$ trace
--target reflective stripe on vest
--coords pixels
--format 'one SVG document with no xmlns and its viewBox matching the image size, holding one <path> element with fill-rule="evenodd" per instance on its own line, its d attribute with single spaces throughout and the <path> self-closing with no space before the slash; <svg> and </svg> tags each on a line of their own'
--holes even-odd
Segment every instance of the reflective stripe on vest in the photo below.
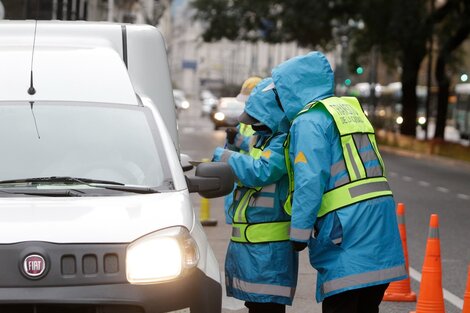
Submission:
<svg viewBox="0 0 470 313">
<path fill-rule="evenodd" d="M 295 288 L 287 286 L 264 284 L 248 282 L 237 278 L 233 278 L 232 285 L 235 288 L 249 293 L 253 293 L 265 295 L 269 295 L 286 297 L 291 298 L 295 295 Z"/>
<path fill-rule="evenodd" d="M 275 209 L 275 194 L 276 188 L 275 184 L 256 188 L 244 188 L 240 183 L 234 193 L 234 199 L 239 201 L 237 202 L 232 224 L 232 235 L 231 240 L 235 242 L 244 243 L 254 243 L 273 242 L 289 240 L 289 235 L 290 221 L 282 221 L 255 223 L 248 223 L 246 211 L 248 207 L 263 207 Z M 253 147 L 249 154 L 255 159 L 259 159 L 266 145 L 268 144 L 272 137 L 268 137 L 260 147 Z M 239 192 L 244 190 L 243 195 Z M 272 194 L 272 196 L 268 196 L 265 194 Z"/>
<path fill-rule="evenodd" d="M 231 240 L 235 242 L 246 243 L 256 243 L 271 242 L 284 241 L 289 240 L 290 221 L 283 221 L 281 222 L 277 222 L 255 223 L 251 224 L 233 223 L 232 226 L 232 235 Z"/>
<path fill-rule="evenodd" d="M 318 212 L 317 216 L 320 217 L 330 212 L 355 203 L 369 199 L 383 196 L 392 195 L 392 192 L 385 177 L 375 177 L 352 182 L 326 192 L 323 196 L 321 206 Z"/>
<path fill-rule="evenodd" d="M 378 197 L 392 195 L 385 174 L 384 164 L 377 147 L 373 128 L 364 113 L 357 99 L 352 97 L 333 97 L 309 104 L 296 116 L 306 113 L 320 103 L 326 108 L 333 118 L 340 135 L 343 154 L 343 159 L 331 166 L 330 171 L 330 179 L 335 179 L 334 188 L 328 191 L 323 195 L 321 207 L 317 216 L 320 217 L 330 212 L 361 201 Z M 292 197 L 294 190 L 294 181 L 293 170 L 289 158 L 289 147 L 290 137 L 288 136 L 284 145 L 287 167 L 289 175 L 289 191 L 288 200 L 285 204 L 285 209 L 291 211 Z M 334 177 L 344 172 L 348 174 L 340 178 Z"/>
<path fill-rule="evenodd" d="M 283 144 L 285 160 L 287 173 L 288 175 L 288 195 L 285 203 L 284 204 L 284 208 L 285 212 L 289 215 L 292 215 L 292 196 L 294 192 L 295 186 L 294 175 L 290 160 L 289 151 L 290 137 L 290 133 L 289 133 L 286 138 L 285 142 Z"/>
</svg>

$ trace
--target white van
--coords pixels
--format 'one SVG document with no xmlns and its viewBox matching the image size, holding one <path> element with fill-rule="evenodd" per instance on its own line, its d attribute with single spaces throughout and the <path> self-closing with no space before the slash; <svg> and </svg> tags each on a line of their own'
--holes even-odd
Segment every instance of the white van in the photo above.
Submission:
<svg viewBox="0 0 470 313">
<path fill-rule="evenodd" d="M 220 163 L 202 163 L 196 168 L 195 177 L 186 177 L 182 170 L 192 169 L 187 157 L 180 157 L 174 103 L 164 41 L 155 27 L 103 23 L 45 21 L 1 21 L 0 29 L 0 312 L 135 313 L 177 312 L 221 312 L 221 289 L 218 265 L 201 226 L 191 206 L 189 192 L 198 192 L 205 197 L 223 196 L 232 190 L 233 174 L 228 166 Z"/>
</svg>

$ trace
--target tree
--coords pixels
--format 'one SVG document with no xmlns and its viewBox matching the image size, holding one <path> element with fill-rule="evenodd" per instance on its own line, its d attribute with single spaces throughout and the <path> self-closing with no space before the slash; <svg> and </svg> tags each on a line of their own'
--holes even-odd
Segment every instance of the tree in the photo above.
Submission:
<svg viewBox="0 0 470 313">
<path fill-rule="evenodd" d="M 439 46 L 438 56 L 436 62 L 435 75 L 438 86 L 438 100 L 435 138 L 440 139 L 444 139 L 444 133 L 446 124 L 447 116 L 449 89 L 451 85 L 451 81 L 448 74 L 447 65 L 452 59 L 453 54 L 470 34 L 470 5 L 470 1 L 466 0 L 449 0 L 447 3 L 449 12 L 446 16 L 446 18 L 438 30 Z"/>
<path fill-rule="evenodd" d="M 302 46 L 329 48 L 332 41 L 331 21 L 341 19 L 346 22 L 348 16 L 354 12 L 353 0 L 338 1 L 337 2 L 325 1 L 283 0 L 234 0 L 230 1 L 224 0 L 192 0 L 191 5 L 198 10 L 194 16 L 205 24 L 205 31 L 202 38 L 206 41 L 213 41 L 221 39 L 254 41 L 261 40 L 272 43 L 279 42 L 297 41 Z"/>
<path fill-rule="evenodd" d="M 264 0 L 255 1 L 245 0 L 193 0 L 192 4 L 199 11 L 195 16 L 206 24 L 204 40 L 208 41 L 222 39 L 264 40 L 270 42 L 290 41 L 294 40 L 305 46 L 314 48 L 319 46 L 326 50 L 332 49 L 334 38 L 332 31 L 334 25 L 347 25 L 351 21 L 363 21 L 365 27 L 348 32 L 354 50 L 351 56 L 355 58 L 370 54 L 370 51 L 378 51 L 388 66 L 401 69 L 403 117 L 404 121 L 401 127 L 402 134 L 414 136 L 416 132 L 417 104 L 416 88 L 420 66 L 426 54 L 426 43 L 430 33 L 430 25 L 443 19 L 447 11 L 441 8 L 430 15 L 429 8 L 429 0 L 355 0 L 319 1 L 291 0 L 278 0 L 274 1 Z"/>
<path fill-rule="evenodd" d="M 430 21 L 428 19 L 425 0 L 416 0 L 412 1 L 402 0 L 391 1 L 383 0 L 363 0 L 358 2 L 361 14 L 361 18 L 366 26 L 362 31 L 357 33 L 354 39 L 354 56 L 366 54 L 374 48 L 378 50 L 384 61 L 390 68 L 401 68 L 403 120 L 401 127 L 401 134 L 414 136 L 416 132 L 417 104 L 416 88 L 420 66 L 426 54 L 426 43 Z"/>
</svg>

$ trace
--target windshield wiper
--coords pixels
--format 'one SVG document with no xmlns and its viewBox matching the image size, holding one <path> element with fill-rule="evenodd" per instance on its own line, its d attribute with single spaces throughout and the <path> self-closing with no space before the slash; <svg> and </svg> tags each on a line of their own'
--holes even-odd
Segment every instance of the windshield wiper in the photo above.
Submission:
<svg viewBox="0 0 470 313">
<path fill-rule="evenodd" d="M 44 177 L 26 178 L 22 179 L 6 180 L 0 181 L 0 184 L 5 184 L 28 183 L 43 183 L 41 182 L 48 183 L 78 183 L 88 185 L 91 183 L 107 184 L 114 185 L 120 185 L 124 186 L 124 184 L 122 183 L 111 181 L 95 179 L 83 178 L 67 176 L 50 176 L 48 177 Z"/>
<path fill-rule="evenodd" d="M 65 190 L 42 189 L 41 189 L 36 190 L 32 191 L 27 191 L 15 192 L 15 194 L 20 194 L 37 196 L 58 197 L 81 197 L 85 195 L 85 193 L 78 190 L 71 189 Z"/>
<path fill-rule="evenodd" d="M 91 187 L 112 190 L 145 194 L 154 193 L 160 193 L 160 190 L 145 186 L 129 186 L 119 182 L 95 179 L 64 176 L 51 176 L 49 177 L 42 177 L 0 181 L 0 185 L 5 184 L 40 183 L 77 183 L 86 185 Z M 52 191 L 48 193 L 41 191 L 35 191 L 29 192 L 29 191 L 23 194 L 61 196 L 80 196 L 79 194 L 73 193 L 67 193 L 67 191 L 56 191 L 55 193 Z"/>
<path fill-rule="evenodd" d="M 89 186 L 111 190 L 130 192 L 144 194 L 157 193 L 162 192 L 158 190 L 150 187 L 142 186 L 136 186 L 116 185 L 110 185 L 98 183 L 90 183 Z"/>
</svg>

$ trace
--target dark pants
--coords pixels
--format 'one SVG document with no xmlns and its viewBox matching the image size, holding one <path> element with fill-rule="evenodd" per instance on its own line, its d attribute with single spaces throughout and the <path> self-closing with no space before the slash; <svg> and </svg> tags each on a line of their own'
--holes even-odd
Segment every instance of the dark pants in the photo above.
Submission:
<svg viewBox="0 0 470 313">
<path fill-rule="evenodd" d="M 285 313 L 286 307 L 285 309 L 285 305 L 281 304 L 273 303 L 267 303 L 249 302 L 245 302 L 245 306 L 249 309 L 249 313 Z"/>
<path fill-rule="evenodd" d="M 389 284 L 388 284 L 379 285 L 357 289 L 344 292 L 325 298 L 322 303 L 322 313 L 379 313 L 379 306 L 386 290 Z"/>
</svg>

